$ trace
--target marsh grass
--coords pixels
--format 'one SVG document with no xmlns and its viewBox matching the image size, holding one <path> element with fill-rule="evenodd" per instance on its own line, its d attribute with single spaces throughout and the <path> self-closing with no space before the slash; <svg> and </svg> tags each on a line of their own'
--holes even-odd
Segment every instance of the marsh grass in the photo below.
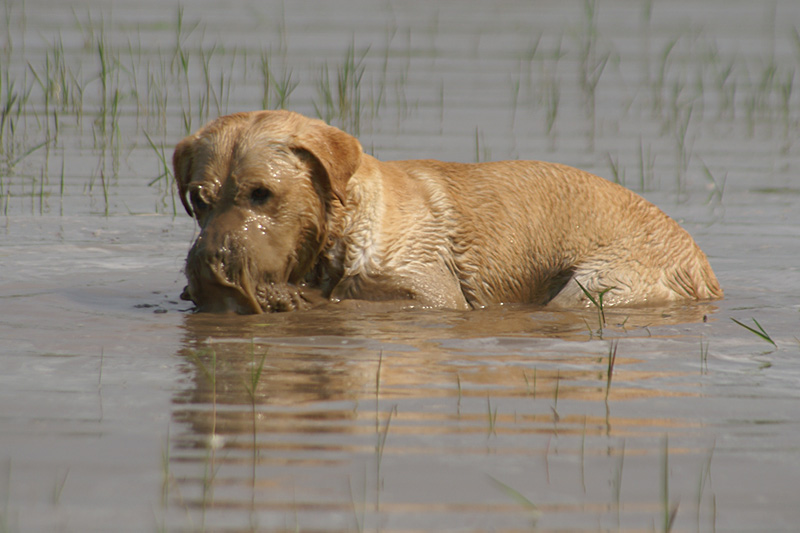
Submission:
<svg viewBox="0 0 800 533">
<path fill-rule="evenodd" d="M 218 363 L 216 350 L 210 345 L 201 350 L 191 350 L 187 352 L 187 358 L 194 363 L 200 375 L 210 388 L 211 396 L 211 429 L 205 440 L 205 459 L 203 463 L 203 475 L 201 481 L 202 492 L 201 497 L 202 518 L 204 526 L 206 513 L 213 505 L 215 480 L 222 465 L 216 462 L 216 452 L 223 442 L 221 437 L 217 433 L 217 371 Z"/>
<path fill-rule="evenodd" d="M 286 21 L 280 16 L 274 39 L 227 51 L 221 42 L 207 42 L 205 23 L 188 8 L 177 6 L 171 27 L 173 41 L 165 46 L 148 46 L 138 28 L 120 48 L 118 36 L 125 31 L 106 12 L 73 13 L 74 28 L 65 28 L 29 54 L 22 45 L 25 28 L 24 3 L 21 10 L 7 3 L 5 60 L 0 70 L 0 173 L 10 176 L 21 162 L 44 167 L 43 198 L 50 192 L 49 149 L 65 154 L 76 130 L 64 131 L 64 124 L 75 124 L 81 133 L 84 115 L 92 117 L 92 135 L 98 161 L 91 174 L 67 168 L 66 176 L 88 176 L 84 191 L 101 197 L 103 214 L 112 215 L 125 150 L 134 150 L 140 126 L 170 146 L 177 130 L 187 133 L 216 115 L 252 107 L 314 109 L 318 116 L 354 134 L 372 133 L 381 111 L 389 106 L 397 112 L 397 128 L 419 111 L 418 75 L 411 59 L 422 53 L 438 57 L 437 39 L 438 23 L 432 26 L 431 47 L 420 52 L 412 46 L 411 31 L 391 23 L 375 43 L 357 47 L 353 36 L 339 60 L 297 61 L 288 44 Z M 778 40 L 788 39 L 795 60 L 800 57 L 797 27 L 783 33 L 778 28 L 768 54 L 720 51 L 712 36 L 693 28 L 681 30 L 650 56 L 652 2 L 645 2 L 641 13 L 645 70 L 636 94 L 650 94 L 649 101 L 630 97 L 622 113 L 644 121 L 648 103 L 653 122 L 661 125 L 659 134 L 643 134 L 639 140 L 640 189 L 645 190 L 655 186 L 655 156 L 674 150 L 674 185 L 684 199 L 698 179 L 706 178 L 714 200 L 721 200 L 725 181 L 709 174 L 704 162 L 695 174 L 692 167 L 702 155 L 694 140 L 706 138 L 723 121 L 748 135 L 781 135 L 776 153 L 789 154 L 795 141 L 800 114 L 797 107 L 796 64 L 775 53 Z M 522 47 L 504 79 L 510 96 L 510 133 L 513 137 L 527 106 L 539 107 L 544 120 L 540 128 L 554 150 L 561 109 L 584 106 L 585 124 L 566 124 L 564 133 L 587 131 L 592 152 L 596 133 L 607 118 L 596 100 L 625 81 L 621 73 L 629 57 L 618 53 L 613 36 L 605 35 L 597 0 L 583 0 L 578 24 L 564 40 L 562 30 L 539 32 Z M 439 94 L 423 96 L 426 113 L 444 123 L 448 105 L 444 79 L 429 82 Z M 636 164 L 622 151 L 608 160 L 614 180 L 626 185 L 626 169 Z M 480 123 L 475 132 L 475 160 L 486 161 L 492 156 Z M 6 206 L 10 193 L 24 178 L 16 176 L 5 184 Z M 578 76 L 565 76 L 566 65 L 576 65 Z M 134 132 L 121 124 L 129 111 Z M 248 72 L 260 72 L 261 82 L 248 79 Z M 84 46 L 74 46 L 71 32 L 78 35 Z M 364 138 L 365 147 L 375 150 L 374 139 Z M 72 180 L 67 180 L 67 197 L 72 189 Z M 713 120 L 705 110 L 713 105 Z M 255 81 L 261 89 L 248 91 Z M 168 202 L 157 209 L 171 210 Z M 406 44 L 397 38 L 407 33 Z M 35 168 L 27 176 L 42 174 Z"/>
<path fill-rule="evenodd" d="M 457 388 L 457 413 L 460 417 L 461 411 L 462 389 L 460 374 L 457 370 L 456 374 Z"/>
<path fill-rule="evenodd" d="M 161 448 L 161 464 L 162 476 L 161 499 L 161 503 L 162 507 L 166 507 L 169 502 L 171 484 L 175 481 L 171 471 L 171 463 L 170 459 L 171 455 L 171 447 L 169 427 L 168 425 L 166 436 Z"/>
<path fill-rule="evenodd" d="M 619 157 L 612 157 L 611 153 L 607 151 L 606 155 L 614 182 L 621 185 L 625 186 L 625 172 L 624 168 L 620 169 Z"/>
<path fill-rule="evenodd" d="M 722 204 L 725 187 L 727 180 L 727 172 L 719 179 L 715 178 L 711 171 L 705 163 L 706 162 L 701 161 L 703 172 L 707 180 L 709 192 L 709 195 L 706 201 L 707 204 L 714 202 L 720 205 Z"/>
<path fill-rule="evenodd" d="M 25 135 L 20 132 L 20 125 L 24 125 L 27 114 L 27 105 L 35 84 L 27 82 L 27 72 L 22 78 L 21 89 L 17 90 L 17 80 L 10 80 L 11 73 L 6 68 L 0 76 L 0 96 L 2 96 L 2 108 L 0 112 L 0 152 L 3 162 L 2 174 L 7 175 L 13 172 L 17 164 L 46 145 L 50 142 L 47 138 L 31 147 L 26 147 L 23 141 Z"/>
<path fill-rule="evenodd" d="M 508 497 L 514 501 L 524 509 L 531 515 L 531 526 L 534 530 L 541 515 L 541 512 L 536 504 L 526 497 L 518 490 L 490 475 L 489 478 L 497 488 L 498 488 Z"/>
<path fill-rule="evenodd" d="M 525 381 L 526 385 L 527 393 L 529 395 L 534 399 L 536 399 L 537 387 L 537 370 L 535 366 L 533 370 L 532 384 L 531 388 L 531 381 L 528 377 L 527 371 L 523 370 L 523 377 Z"/>
<path fill-rule="evenodd" d="M 354 520 L 356 527 L 355 531 L 360 533 L 365 530 L 366 514 L 366 510 L 367 504 L 366 500 L 367 484 L 366 473 L 365 471 L 363 483 L 363 491 L 364 497 L 360 504 L 360 512 L 359 509 L 359 505 L 357 505 L 353 489 L 351 476 L 348 475 L 348 486 L 352 511 Z"/>
<path fill-rule="evenodd" d="M 54 483 L 52 495 L 52 505 L 59 505 L 61 500 L 61 496 L 69 475 L 70 469 L 66 468 L 63 474 L 57 475 Z"/>
<path fill-rule="evenodd" d="M 664 105 L 664 90 L 669 78 L 668 74 L 670 66 L 670 55 L 678 43 L 680 37 L 675 37 L 664 46 L 659 56 L 659 65 L 655 79 L 651 88 L 652 112 L 657 116 L 661 115 Z"/>
<path fill-rule="evenodd" d="M 252 465 L 251 476 L 252 480 L 251 505 L 255 507 L 257 477 L 258 453 L 257 409 L 258 389 L 267 356 L 266 350 L 257 361 L 255 350 L 255 342 L 251 340 L 251 361 L 249 365 L 249 372 L 248 379 L 244 381 L 245 392 L 250 400 L 251 409 L 252 443 Z"/>
<path fill-rule="evenodd" d="M 14 119 L 12 115 L 12 111 L 20 96 L 15 89 L 15 82 L 9 80 L 10 75 L 7 69 L 0 76 L 0 93 L 3 97 L 2 102 L 2 107 L 0 115 L 0 149 L 7 159 L 9 157 L 8 152 L 8 147 L 3 141 L 14 135 Z M 17 120 L 21 111 L 20 106 L 17 106 Z"/>
<path fill-rule="evenodd" d="M 561 379 L 560 372 L 560 368 L 558 368 L 556 374 L 554 392 L 554 403 L 551 409 L 553 413 L 554 421 L 556 423 L 558 423 L 560 419 L 560 415 L 559 415 L 557 410 L 558 406 L 559 392 Z"/>
<path fill-rule="evenodd" d="M 213 346 L 209 346 L 201 350 L 191 350 L 187 352 L 188 359 L 194 363 L 195 367 L 199 370 L 200 374 L 206 381 L 210 388 L 211 393 L 212 421 L 211 432 L 209 438 L 209 443 L 216 435 L 217 384 L 217 355 Z"/>
<path fill-rule="evenodd" d="M 711 466 L 716 444 L 715 442 L 710 449 L 701 469 L 698 478 L 698 482 L 696 508 L 697 512 L 696 517 L 696 524 L 698 531 L 701 529 L 701 516 L 703 497 L 706 491 L 706 487 L 711 485 Z M 711 521 L 712 531 L 716 529 L 715 496 L 712 492 L 711 499 Z"/>
<path fill-rule="evenodd" d="M 556 135 L 555 126 L 558 115 L 559 107 L 561 99 L 561 90 L 559 82 L 556 78 L 551 78 L 546 81 L 544 90 L 546 106 L 546 111 L 545 131 L 553 143 Z"/>
<path fill-rule="evenodd" d="M 608 62 L 612 55 L 610 51 L 598 51 L 597 6 L 596 0 L 584 0 L 584 25 L 579 34 L 579 65 L 578 82 L 582 92 L 588 116 L 588 126 L 590 150 L 594 150 L 596 126 L 596 97 L 597 87 Z"/>
<path fill-rule="evenodd" d="M 617 355 L 618 341 L 616 340 L 609 344 L 609 350 L 607 360 L 607 373 L 605 397 L 605 401 L 608 402 L 608 397 L 610 392 L 610 388 L 615 367 Z"/>
<path fill-rule="evenodd" d="M 110 37 L 126 28 L 93 13 L 74 17 L 85 46 L 69 48 L 60 34 L 47 43 L 44 52 L 24 52 L 24 23 L 9 14 L 25 4 L 5 2 L 5 44 L 0 76 L 0 209 L 7 218 L 19 206 L 44 216 L 48 211 L 48 193 L 57 192 L 62 216 L 75 208 L 69 201 L 77 180 L 89 180 L 86 195 L 102 200 L 104 216 L 113 216 L 120 181 L 137 179 L 121 170 L 126 150 L 144 146 L 142 159 L 155 161 L 152 179 L 145 180 L 165 201 L 154 210 L 177 213 L 169 153 L 178 137 L 230 108 L 280 108 L 315 109 L 318 115 L 355 134 L 364 134 L 364 145 L 382 149 L 380 137 L 370 137 L 371 118 L 395 112 L 399 131 L 443 132 L 445 119 L 459 110 L 450 98 L 451 82 L 437 71 L 420 71 L 419 54 L 430 54 L 433 61 L 447 62 L 433 44 L 430 51 L 411 48 L 411 29 L 388 26 L 382 49 L 342 42 L 343 52 L 325 50 L 335 59 L 304 59 L 303 52 L 289 51 L 284 26 L 278 42 L 257 40 L 244 49 L 227 50 L 219 43 L 204 40 L 202 20 L 191 21 L 191 10 L 179 6 L 173 27 L 175 38 L 164 47 L 128 40 L 127 50 Z M 698 183 L 709 188 L 708 203 L 723 205 L 728 175 L 715 158 L 703 160 L 702 155 L 718 156 L 717 148 L 700 143 L 710 132 L 731 130 L 735 142 L 739 134 L 764 137 L 777 132 L 785 138 L 781 148 L 790 155 L 797 129 L 796 63 L 800 60 L 800 36 L 796 27 L 790 32 L 795 48 L 794 63 L 772 57 L 756 63 L 754 55 L 719 53 L 710 37 L 681 31 L 653 56 L 636 52 L 634 60 L 648 63 L 639 86 L 631 87 L 634 103 L 619 120 L 648 121 L 643 115 L 652 114 L 655 133 L 621 133 L 619 150 L 599 143 L 606 98 L 627 80 L 614 67 L 619 58 L 601 31 L 596 0 L 584 0 L 580 35 L 563 39 L 558 28 L 539 34 L 508 72 L 497 76 L 501 98 L 511 103 L 511 126 L 536 149 L 539 134 L 552 143 L 584 131 L 598 138 L 598 151 L 585 154 L 587 159 L 607 157 L 614 181 L 635 187 L 637 156 L 641 191 L 662 187 L 685 193 Z M 217 362 L 213 347 L 188 355 L 211 390 L 212 427 L 203 486 L 208 501 L 217 469 L 214 464 L 217 406 Z M 242 375 L 252 414 L 254 480 L 256 459 L 256 401 L 266 357 L 254 354 L 250 373 Z M 379 481 L 389 430 L 397 431 L 397 405 L 382 416 L 376 408 L 375 449 Z M 484 123 L 474 127 L 475 161 L 492 159 L 491 146 L 501 146 Z M 663 530 L 672 529 L 677 508 L 669 499 L 668 442 L 665 438 L 663 471 Z M 55 154 L 80 153 L 85 145 L 93 147 L 96 164 L 85 173 L 73 157 L 48 166 L 49 149 Z M 487 438 L 498 435 L 498 396 L 486 396 Z M 611 483 L 619 515 L 625 447 L 624 440 Z M 164 500 L 178 485 L 171 471 L 168 433 L 164 453 Z M 594 294 L 580 287 L 595 308 L 601 337 L 606 323 L 602 293 Z M 617 342 L 608 346 L 605 400 L 614 378 Z M 711 483 L 710 459 L 698 478 L 698 508 Z M 537 400 L 537 368 L 523 373 L 527 394 Z M 774 346 L 778 345 L 754 318 L 754 327 L 732 320 Z M 69 471 L 58 471 L 52 499 L 60 502 Z M 553 391 L 555 420 L 561 377 L 552 383 L 545 372 L 545 391 Z M 6 500 L 0 519 L 1 530 L 15 529 Z M 529 138 L 521 130 L 531 108 L 538 112 Z M 701 370 L 707 373 L 709 342 L 700 340 Z M 381 395 L 382 353 L 374 379 L 376 404 Z M 533 511 L 537 507 L 504 484 L 502 490 Z M 462 136 L 467 159 L 471 153 L 472 121 Z M 459 416 L 464 391 L 460 373 L 456 371 Z M 411 152 L 420 144 L 398 138 L 398 146 Z M 652 1 L 646 1 L 643 18 L 650 27 Z M 358 530 L 365 530 L 363 505 L 356 515 Z M 81 134 L 85 117 L 92 130 L 88 142 Z M 580 452 L 583 460 L 587 433 L 585 416 Z M 96 383 L 102 388 L 103 352 Z M 678 176 L 658 183 L 656 173 Z M 405 50 L 397 36 L 409 35 Z"/>
<path fill-rule="evenodd" d="M 255 434 L 255 413 L 257 401 L 257 392 L 267 355 L 267 351 L 262 355 L 258 361 L 256 359 L 254 343 L 251 343 L 251 354 L 252 360 L 249 366 L 250 373 L 247 380 L 244 383 L 245 390 L 251 403 L 254 436 Z"/>
<path fill-rule="evenodd" d="M 10 197 L 7 187 L 6 182 L 0 177 L 0 205 L 2 205 L 2 210 L 3 214 L 7 219 L 8 215 L 8 208 Z"/>
<path fill-rule="evenodd" d="M 273 62 L 272 55 L 270 50 L 262 50 L 260 64 L 261 68 L 263 93 L 261 104 L 262 109 L 288 109 L 289 105 L 289 98 L 296 88 L 300 85 L 300 81 L 294 78 L 293 74 L 293 70 L 287 67 L 285 56 L 281 60 L 281 69 L 277 76 L 272 68 Z"/>
<path fill-rule="evenodd" d="M 487 396 L 487 420 L 488 424 L 487 437 L 488 438 L 492 436 L 497 436 L 496 430 L 496 426 L 498 410 L 497 406 L 492 407 L 491 399 L 490 396 Z"/>
<path fill-rule="evenodd" d="M 378 363 L 376 371 L 375 382 L 376 411 L 377 411 L 378 403 L 380 396 L 381 373 L 383 362 L 383 353 L 382 349 L 379 353 Z"/>
<path fill-rule="evenodd" d="M 662 506 L 662 532 L 668 533 L 672 530 L 679 506 L 679 502 L 672 503 L 670 499 L 669 484 L 670 469 L 669 468 L 669 440 L 668 435 L 664 435 L 663 448 L 661 464 L 661 484 Z"/>
<path fill-rule="evenodd" d="M 511 92 L 511 104 L 510 109 L 511 121 L 510 128 L 512 137 L 516 126 L 517 110 L 519 102 L 521 82 L 521 65 L 514 76 L 512 76 L 510 80 Z"/>
<path fill-rule="evenodd" d="M 639 174 L 640 178 L 639 189 L 641 191 L 647 191 L 652 187 L 654 180 L 655 154 L 652 153 L 649 145 L 646 150 L 641 135 L 639 138 L 639 148 L 638 152 L 639 158 Z"/>
<path fill-rule="evenodd" d="M 148 187 L 158 184 L 164 192 L 162 199 L 166 197 L 167 191 L 169 192 L 171 199 L 172 214 L 177 215 L 177 204 L 175 196 L 174 177 L 171 165 L 166 154 L 167 147 L 165 141 L 161 140 L 158 146 L 147 132 L 143 131 L 149 145 L 155 154 L 159 164 L 159 169 L 160 173 L 148 183 Z"/>
<path fill-rule="evenodd" d="M 170 504 L 173 499 L 177 501 L 181 508 L 186 511 L 187 518 L 191 523 L 191 516 L 189 513 L 189 508 L 181 493 L 179 483 L 171 468 L 171 449 L 170 428 L 168 424 L 165 437 L 161 447 L 161 475 L 162 479 L 161 492 L 161 505 L 162 509 L 166 509 Z M 158 526 L 158 531 L 168 531 L 165 522 L 165 515 L 161 515 L 161 522 Z"/>
<path fill-rule="evenodd" d="M 559 62 L 566 54 L 562 47 L 563 43 L 563 35 L 560 35 L 552 51 L 545 51 L 540 48 L 541 33 L 532 45 L 526 55 L 531 63 L 537 57 L 540 64 L 538 76 L 538 96 L 536 104 L 543 106 L 545 110 L 544 131 L 554 149 L 557 135 L 556 126 L 561 102 L 562 84 L 559 74 Z M 534 76 L 532 68 L 528 84 L 534 86 Z"/>
<path fill-rule="evenodd" d="M 708 358 L 709 342 L 701 339 L 700 342 L 700 358 L 701 374 L 705 374 L 708 373 Z"/>
<path fill-rule="evenodd" d="M 604 307 L 604 295 L 613 290 L 617 287 L 609 287 L 593 295 L 593 294 L 576 279 L 575 281 L 578 285 L 583 293 L 595 308 L 597 312 L 598 320 L 598 334 L 602 339 L 603 332 L 606 322 Z"/>
<path fill-rule="evenodd" d="M 614 475 L 612 481 L 613 499 L 616 510 L 617 520 L 617 526 L 619 527 L 621 523 L 621 499 L 623 475 L 626 445 L 625 439 L 623 439 L 621 443 L 621 448 L 618 454 L 618 460 L 614 470 Z"/>
<path fill-rule="evenodd" d="M 42 148 L 46 147 L 50 142 L 50 140 L 46 140 L 38 143 L 31 147 L 25 149 L 22 153 L 14 154 L 13 159 L 9 159 L 6 163 L 7 165 L 6 172 L 9 173 L 13 171 L 17 164 L 18 164 L 28 157 L 36 152 Z M 41 169 L 43 172 L 44 168 Z"/>
<path fill-rule="evenodd" d="M 755 328 L 747 325 L 734 318 L 731 317 L 731 320 L 740 326 L 749 331 L 758 337 L 774 346 L 776 348 L 778 347 L 776 343 L 755 318 L 752 319 L 756 327 Z"/>
<path fill-rule="evenodd" d="M 687 186 L 686 181 L 686 177 L 692 155 L 692 146 L 695 138 L 689 138 L 690 126 L 694 109 L 694 105 L 688 105 L 681 108 L 676 108 L 673 121 L 674 127 L 674 135 L 676 146 L 676 191 L 679 196 L 684 192 Z"/>
<path fill-rule="evenodd" d="M 386 443 L 389 433 L 390 427 L 393 417 L 397 416 L 397 405 L 394 405 L 387 415 L 386 422 L 382 430 L 379 430 L 377 434 L 377 440 L 375 449 L 376 457 L 376 486 L 380 487 L 382 483 L 382 462 Z M 376 495 L 376 502 L 379 508 L 380 504 L 380 491 L 378 491 Z"/>
<path fill-rule="evenodd" d="M 477 125 L 475 131 L 475 162 L 478 163 L 482 162 L 491 161 L 492 157 L 490 148 L 486 146 L 484 139 L 483 133 Z"/>
<path fill-rule="evenodd" d="M 361 130 L 361 122 L 364 105 L 362 98 L 362 81 L 366 67 L 365 60 L 370 48 L 356 52 L 355 43 L 352 42 L 346 52 L 342 63 L 335 68 L 335 80 L 327 62 L 321 67 L 317 84 L 318 97 L 314 102 L 314 108 L 318 117 L 329 123 L 334 123 L 346 131 L 358 136 Z"/>
<path fill-rule="evenodd" d="M 735 108 L 737 85 L 736 77 L 733 75 L 735 63 L 733 60 L 728 60 L 722 65 L 718 59 L 718 54 L 715 50 L 711 55 L 714 75 L 712 82 L 716 84 L 716 93 L 719 101 L 717 119 L 720 120 L 732 120 L 735 116 Z"/>
</svg>

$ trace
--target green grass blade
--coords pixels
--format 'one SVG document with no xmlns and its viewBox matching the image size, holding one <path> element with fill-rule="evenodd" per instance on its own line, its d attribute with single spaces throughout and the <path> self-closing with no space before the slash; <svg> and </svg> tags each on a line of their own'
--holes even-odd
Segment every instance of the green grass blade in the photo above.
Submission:
<svg viewBox="0 0 800 533">
<path fill-rule="evenodd" d="M 9 168 L 12 168 L 18 163 L 30 155 L 37 150 L 45 146 L 51 142 L 48 138 L 47 140 L 43 141 L 28 149 L 16 158 L 9 162 L 8 165 Z"/>
<path fill-rule="evenodd" d="M 768 342 L 777 348 L 777 345 L 773 339 L 766 332 L 763 328 L 754 317 L 752 320 L 756 325 L 758 329 L 756 329 L 745 324 L 734 318 L 731 318 L 732 321 L 756 335 L 764 340 Z"/>
<path fill-rule="evenodd" d="M 532 513 L 534 521 L 538 519 L 540 512 L 537 506 L 517 490 L 504 483 L 492 476 L 488 475 L 492 482 L 508 496 Z"/>
<path fill-rule="evenodd" d="M 575 281 L 579 286 L 582 291 L 594 306 L 598 308 L 601 306 L 592 294 L 576 279 Z"/>
</svg>

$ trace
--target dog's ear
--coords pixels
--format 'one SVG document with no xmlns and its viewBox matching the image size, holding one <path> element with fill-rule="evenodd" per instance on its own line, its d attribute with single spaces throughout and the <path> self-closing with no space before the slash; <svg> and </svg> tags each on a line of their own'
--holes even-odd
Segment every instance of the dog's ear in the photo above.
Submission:
<svg viewBox="0 0 800 533">
<path fill-rule="evenodd" d="M 175 180 L 178 188 L 180 200 L 189 216 L 194 217 L 194 214 L 187 196 L 189 182 L 191 178 L 193 151 L 193 145 L 197 138 L 197 134 L 187 137 L 180 141 L 176 146 L 174 151 L 172 160 Z"/>
<path fill-rule="evenodd" d="M 328 184 L 333 195 L 335 195 L 343 205 L 345 204 L 347 183 L 359 168 L 362 156 L 362 146 L 356 138 L 319 120 L 310 120 L 297 134 L 292 143 L 294 148 L 299 148 L 308 152 L 318 160 L 327 175 Z"/>
</svg>

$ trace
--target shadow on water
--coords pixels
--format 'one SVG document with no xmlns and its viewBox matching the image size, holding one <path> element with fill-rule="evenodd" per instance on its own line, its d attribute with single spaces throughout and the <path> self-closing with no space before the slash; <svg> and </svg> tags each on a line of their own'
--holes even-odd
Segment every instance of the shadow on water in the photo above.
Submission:
<svg viewBox="0 0 800 533">
<path fill-rule="evenodd" d="M 164 492 L 172 509 L 185 508 L 189 516 L 199 514 L 205 528 L 243 519 L 241 509 L 250 509 L 248 521 L 231 527 L 329 528 L 335 522 L 344 530 L 363 529 L 366 525 L 414 529 L 413 513 L 446 517 L 441 523 L 484 520 L 501 527 L 526 527 L 542 513 L 561 516 L 619 512 L 620 494 L 599 503 L 585 485 L 591 481 L 607 483 L 609 465 L 620 465 L 627 455 L 643 455 L 648 445 L 637 448 L 633 441 L 652 438 L 659 431 L 683 431 L 696 424 L 677 415 L 645 420 L 609 407 L 615 402 L 696 395 L 675 388 L 675 370 L 651 369 L 633 354 L 643 338 L 675 336 L 672 326 L 703 322 L 716 308 L 706 303 L 655 309 L 606 310 L 607 325 L 599 332 L 594 311 L 566 312 L 514 306 L 471 312 L 415 311 L 363 313 L 333 309 L 245 317 L 198 314 L 185 316 L 183 346 L 178 355 L 186 359 L 192 385 L 174 399 L 173 420 L 182 430 L 173 437 Z M 549 496 L 532 503 L 504 481 L 475 475 L 481 464 L 497 460 L 510 465 L 529 462 L 542 478 L 531 486 L 533 491 L 552 490 L 551 479 L 565 468 L 572 479 L 579 470 L 586 499 L 574 505 Z M 656 494 L 646 501 L 629 503 L 628 515 L 652 515 Z M 615 358 L 619 342 L 625 342 L 625 353 Z M 452 479 L 450 489 L 441 488 L 443 479 Z M 452 452 L 450 462 L 440 458 Z"/>
</svg>

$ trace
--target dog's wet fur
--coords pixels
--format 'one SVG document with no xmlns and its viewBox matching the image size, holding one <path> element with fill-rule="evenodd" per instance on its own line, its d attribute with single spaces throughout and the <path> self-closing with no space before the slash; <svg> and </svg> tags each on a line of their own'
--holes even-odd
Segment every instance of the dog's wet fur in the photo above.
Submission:
<svg viewBox="0 0 800 533">
<path fill-rule="evenodd" d="M 172 160 L 182 203 L 199 224 L 200 232 L 188 254 L 185 271 L 189 283 L 183 294 L 201 311 L 252 313 L 305 309 L 326 301 L 399 301 L 409 306 L 468 309 L 503 303 L 528 303 L 565 307 L 588 306 L 587 294 L 604 294 L 604 305 L 648 305 L 685 300 L 721 299 L 723 293 L 706 257 L 687 232 L 655 206 L 621 186 L 572 167 L 536 161 L 507 161 L 472 164 L 419 160 L 382 162 L 364 153 L 357 139 L 323 122 L 286 111 L 262 111 L 221 116 L 178 144 Z"/>
</svg>

